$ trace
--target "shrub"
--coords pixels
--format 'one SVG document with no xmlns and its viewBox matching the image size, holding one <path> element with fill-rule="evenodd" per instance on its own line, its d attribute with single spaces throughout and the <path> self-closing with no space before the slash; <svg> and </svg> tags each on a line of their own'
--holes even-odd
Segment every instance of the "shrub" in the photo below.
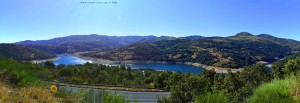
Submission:
<svg viewBox="0 0 300 103">
<path fill-rule="evenodd" d="M 110 92 L 106 91 L 102 92 L 97 92 L 93 89 L 90 90 L 86 93 L 85 94 L 84 99 L 81 101 L 84 103 L 128 103 L 131 101 L 127 101 L 124 96 L 118 93 L 114 92 Z M 134 100 L 133 102 L 135 102 Z"/>
<path fill-rule="evenodd" d="M 264 84 L 260 86 L 256 89 L 254 91 L 253 95 L 249 98 L 247 102 L 250 103 L 295 103 L 295 101 L 293 98 L 290 86 L 290 83 L 296 82 L 298 81 L 295 81 L 290 78 L 282 80 L 274 80 L 270 83 Z"/>
<path fill-rule="evenodd" d="M 212 92 L 209 92 L 199 96 L 196 96 L 195 101 L 195 103 L 229 103 L 229 100 L 227 96 L 223 91 L 216 91 Z"/>
</svg>

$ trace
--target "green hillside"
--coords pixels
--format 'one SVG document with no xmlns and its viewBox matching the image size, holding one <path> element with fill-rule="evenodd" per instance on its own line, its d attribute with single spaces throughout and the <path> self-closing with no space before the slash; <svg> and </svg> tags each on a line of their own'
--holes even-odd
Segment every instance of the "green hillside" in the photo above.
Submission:
<svg viewBox="0 0 300 103">
<path fill-rule="evenodd" d="M 45 52 L 32 48 L 18 45 L 12 44 L 0 44 L 0 56 L 7 58 L 11 58 L 17 60 L 36 60 L 47 59 L 56 57 L 56 55 L 54 54 L 49 54 Z"/>
<path fill-rule="evenodd" d="M 82 54 L 84 56 L 107 59 L 112 60 L 127 60 L 150 61 L 157 61 L 180 62 L 195 62 L 210 65 L 222 67 L 226 67 L 237 68 L 245 66 L 254 64 L 258 61 L 273 61 L 279 58 L 282 58 L 291 54 L 292 54 L 293 48 L 283 45 L 275 41 L 269 39 L 258 37 L 246 32 L 241 32 L 234 36 L 228 37 L 211 37 L 199 39 L 192 40 L 185 38 L 180 38 L 168 40 L 162 40 L 151 43 L 136 43 L 120 49 L 105 53 L 97 53 L 97 52 Z"/>
<path fill-rule="evenodd" d="M 282 38 L 278 38 L 267 34 L 261 34 L 257 36 L 259 37 L 271 40 L 277 42 L 282 45 L 286 46 L 290 46 L 288 47 L 298 50 L 300 50 L 300 42 L 295 40 Z"/>
</svg>

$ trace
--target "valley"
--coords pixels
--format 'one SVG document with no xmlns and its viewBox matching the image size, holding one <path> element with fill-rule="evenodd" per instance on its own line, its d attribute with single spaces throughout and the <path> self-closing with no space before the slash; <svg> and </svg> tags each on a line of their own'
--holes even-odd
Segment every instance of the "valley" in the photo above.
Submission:
<svg viewBox="0 0 300 103">
<path fill-rule="evenodd" d="M 233 72 L 241 71 L 243 67 L 266 62 L 272 63 L 272 62 L 293 54 L 298 53 L 299 48 L 296 48 L 300 43 L 294 40 L 274 37 L 266 34 L 254 35 L 247 32 L 240 32 L 235 35 L 227 37 L 211 37 L 195 36 L 179 37 L 181 38 L 163 36 L 159 37 L 153 36 L 126 36 L 122 37 L 98 35 L 95 34 L 89 35 L 70 36 L 39 41 L 28 41 L 18 42 L 15 44 L 27 46 L 38 49 L 44 50 L 50 53 L 63 53 L 91 61 L 96 64 L 125 64 L 148 63 L 175 64 L 182 64 L 191 65 L 210 70 L 214 69 L 218 73 L 227 73 L 229 69 Z M 57 46 L 62 49 L 49 50 L 49 44 Z M 84 44 L 88 43 L 89 45 L 79 45 L 73 46 L 68 44 L 74 44 L 75 40 L 78 43 Z M 114 41 L 118 41 L 119 44 L 113 44 Z M 82 49 L 84 48 L 91 48 L 89 49 Z M 104 48 L 111 48 L 109 49 L 102 49 Z M 89 43 L 89 42 L 93 41 L 93 43 Z M 63 51 L 56 51 L 61 50 Z"/>
<path fill-rule="evenodd" d="M 55 85 L 61 88 L 71 88 L 76 90 L 69 90 L 66 95 L 79 95 L 84 92 L 84 99 L 74 101 L 104 100 L 97 96 L 111 96 L 129 101 L 150 102 L 184 102 L 193 101 L 192 97 L 202 98 L 200 94 L 217 92 L 223 94 L 222 99 L 228 99 L 235 103 L 239 101 L 245 101 L 253 95 L 255 88 L 268 82 L 276 78 L 285 78 L 288 74 L 292 74 L 296 72 L 299 65 L 294 64 L 299 61 L 299 49 L 295 46 L 300 45 L 300 42 L 288 39 L 279 38 L 264 34 L 262 35 L 254 35 L 247 32 L 243 32 L 227 37 L 209 37 L 195 36 L 179 37 L 131 36 L 118 37 L 98 35 L 70 36 L 39 41 L 28 41 L 18 42 L 14 44 L 0 44 L 1 49 L 0 56 L 0 73 L 8 75 L 0 77 L 14 85 L 25 87 L 33 83 L 37 85 Z M 117 44 L 109 44 L 115 41 L 114 39 L 122 41 L 123 45 Z M 49 82 L 59 82 L 64 84 L 49 84 Z M 95 44 L 86 42 L 95 40 Z M 89 93 L 91 89 L 98 92 Z M 137 97 L 137 99 L 130 99 L 131 96 Z M 66 93 L 63 89 L 58 93 Z M 236 94 L 242 95 L 246 97 L 235 96 Z M 108 94 L 114 91 L 118 94 Z M 161 98 L 153 98 L 158 95 Z M 87 45 L 78 45 L 87 43 Z M 88 89 L 82 89 L 83 86 Z M 75 96 L 70 98 L 76 99 Z M 94 99 L 95 95 L 98 99 Z M 76 42 L 75 45 L 70 45 Z"/>
<path fill-rule="evenodd" d="M 87 0 L 1 0 L 0 7 L 0 103 L 300 103 L 300 5 L 300 0 L 187 0 Z"/>
</svg>

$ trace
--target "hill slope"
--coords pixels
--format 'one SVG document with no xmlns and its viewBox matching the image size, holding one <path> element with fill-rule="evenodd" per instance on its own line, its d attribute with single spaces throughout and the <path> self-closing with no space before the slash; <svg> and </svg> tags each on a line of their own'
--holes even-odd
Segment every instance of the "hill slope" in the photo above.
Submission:
<svg viewBox="0 0 300 103">
<path fill-rule="evenodd" d="M 152 36 L 110 36 L 91 34 L 93 35 L 76 35 L 51 39 L 49 40 L 29 41 L 24 41 L 16 43 L 17 44 L 23 45 L 43 50 L 48 52 L 55 53 L 72 53 L 76 52 L 93 51 L 105 51 L 112 50 L 129 45 L 130 44 L 143 40 L 151 40 L 156 38 L 158 37 Z"/>
<path fill-rule="evenodd" d="M 267 34 L 261 34 L 257 36 L 259 37 L 271 40 L 277 42 L 282 45 L 287 46 L 294 49 L 299 50 L 300 50 L 300 42 L 295 40 L 282 38 L 275 37 Z"/>
<path fill-rule="evenodd" d="M 104 54 L 102 53 L 91 53 L 81 54 L 84 56 L 88 56 L 92 57 L 108 59 L 113 60 L 126 60 L 149 61 L 157 61 L 180 62 L 195 62 L 210 65 L 224 67 L 238 68 L 241 67 L 254 64 L 258 61 L 272 61 L 277 59 L 275 58 L 281 58 L 285 56 L 290 55 L 293 49 L 274 41 L 256 36 L 245 32 L 241 32 L 234 36 L 228 37 L 216 37 L 197 39 L 180 38 L 169 40 L 164 40 L 158 41 L 151 43 L 136 43 L 120 49 L 110 52 Z"/>
<path fill-rule="evenodd" d="M 13 44 L 0 44 L 0 56 L 7 58 L 11 58 L 17 60 L 36 60 L 47 59 L 56 57 L 56 55 L 54 54 L 49 54 L 45 52 L 32 48 L 23 46 L 21 46 Z"/>
</svg>

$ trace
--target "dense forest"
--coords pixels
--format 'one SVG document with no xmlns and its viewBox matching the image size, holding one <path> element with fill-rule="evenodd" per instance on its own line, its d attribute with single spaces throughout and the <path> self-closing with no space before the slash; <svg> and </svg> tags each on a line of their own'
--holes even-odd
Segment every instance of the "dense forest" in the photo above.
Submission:
<svg viewBox="0 0 300 103">
<path fill-rule="evenodd" d="M 48 53 L 34 48 L 28 47 L 12 44 L 0 44 L 0 56 L 7 58 L 11 58 L 17 60 L 39 60 L 53 58 L 57 56 L 54 54 L 50 54 Z"/>
<path fill-rule="evenodd" d="M 175 63 L 176 62 L 192 62 L 221 67 L 239 68 L 252 65 L 259 61 L 274 61 L 278 59 L 282 58 L 298 51 L 287 45 L 288 43 L 283 44 L 282 42 L 275 41 L 261 37 L 252 35 L 252 34 L 245 32 L 241 32 L 234 36 L 228 37 L 211 37 L 195 39 L 182 38 L 163 40 L 158 41 L 149 43 L 135 43 L 131 45 L 109 52 L 103 53 L 95 52 L 85 53 L 81 55 L 86 56 L 111 60 L 120 61 L 128 60 L 145 61 L 166 61 Z M 300 46 L 300 42 L 295 41 L 290 45 L 299 44 Z"/>
<path fill-rule="evenodd" d="M 170 91 L 170 96 L 167 98 L 160 98 L 160 103 L 185 103 L 193 101 L 199 103 L 205 102 L 206 103 L 227 103 L 225 102 L 236 103 L 246 102 L 253 103 L 271 101 L 275 103 L 284 101 L 288 103 L 299 102 L 298 96 L 300 83 L 299 81 L 300 59 L 296 54 L 288 60 L 284 60 L 273 63 L 273 68 L 277 68 L 270 71 L 263 65 L 246 66 L 242 72 L 223 74 L 218 74 L 212 70 L 203 72 L 196 75 L 193 75 L 189 73 L 171 72 L 167 71 L 157 71 L 146 69 L 135 70 L 125 66 L 126 65 L 118 66 L 112 66 L 98 65 L 87 63 L 83 65 L 71 65 L 67 66 L 61 65 L 55 66 L 51 61 L 41 65 L 17 61 L 9 59 L 0 58 L 0 79 L 2 83 L 13 86 L 13 88 L 28 88 L 35 86 L 43 85 L 44 81 L 55 80 L 91 84 L 113 85 L 134 87 L 151 88 L 163 88 Z M 52 93 L 48 93 L 56 98 L 63 98 L 62 94 Z M 75 99 L 74 101 L 79 101 L 79 99 L 75 97 L 67 97 Z M 2 94 L 0 100 L 6 95 Z M 122 100 L 123 96 L 117 97 Z M 78 94 L 72 94 L 78 96 L 80 93 Z M 70 94 L 66 93 L 65 96 Z"/>
</svg>

